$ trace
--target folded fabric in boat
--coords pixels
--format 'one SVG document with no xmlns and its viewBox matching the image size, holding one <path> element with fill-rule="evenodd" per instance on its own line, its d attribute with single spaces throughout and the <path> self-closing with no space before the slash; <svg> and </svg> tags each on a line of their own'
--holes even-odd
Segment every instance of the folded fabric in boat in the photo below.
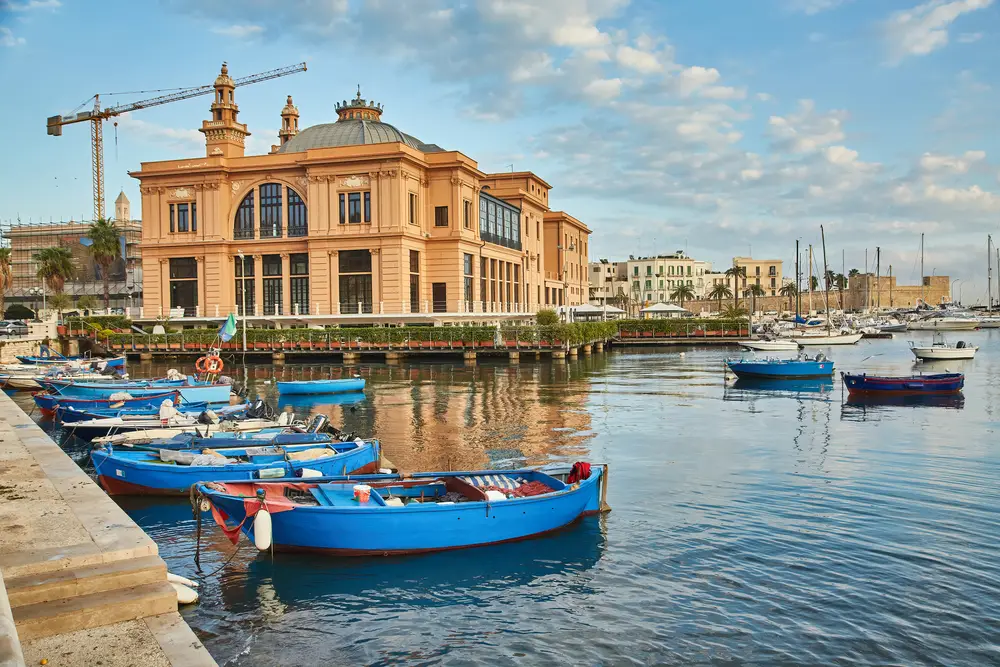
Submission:
<svg viewBox="0 0 1000 667">
<path fill-rule="evenodd" d="M 322 447 L 287 453 L 287 459 L 294 461 L 307 461 L 330 456 L 334 453 L 328 448 Z"/>
<path fill-rule="evenodd" d="M 255 456 L 280 456 L 284 452 L 280 448 L 272 447 L 250 447 L 246 448 L 246 455 L 250 457 Z"/>
<path fill-rule="evenodd" d="M 189 452 L 161 449 L 159 453 L 160 460 L 164 462 L 172 462 L 180 465 L 199 466 L 223 466 L 229 463 L 234 463 L 237 461 L 230 459 L 210 454 L 196 454 Z"/>
<path fill-rule="evenodd" d="M 501 491 L 512 491 L 523 484 L 523 480 L 502 474 L 491 474 L 487 475 L 466 476 L 460 479 L 476 487 L 486 489 L 488 486 Z"/>
</svg>

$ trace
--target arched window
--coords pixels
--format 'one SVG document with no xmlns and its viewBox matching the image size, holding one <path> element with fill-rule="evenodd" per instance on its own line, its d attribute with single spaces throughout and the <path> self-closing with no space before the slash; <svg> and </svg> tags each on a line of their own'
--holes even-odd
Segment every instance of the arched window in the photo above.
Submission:
<svg viewBox="0 0 1000 667">
<path fill-rule="evenodd" d="M 243 199 L 236 213 L 234 225 L 234 239 L 253 239 L 255 218 L 254 213 L 254 192 L 252 189 Z"/>
<path fill-rule="evenodd" d="M 266 183 L 259 186 L 260 204 L 260 238 L 280 238 L 282 234 L 282 186 L 277 183 Z"/>
<path fill-rule="evenodd" d="M 287 188 L 288 214 L 288 237 L 295 237 L 307 236 L 308 231 L 307 220 L 307 213 L 305 204 L 299 195 L 292 188 Z"/>
</svg>

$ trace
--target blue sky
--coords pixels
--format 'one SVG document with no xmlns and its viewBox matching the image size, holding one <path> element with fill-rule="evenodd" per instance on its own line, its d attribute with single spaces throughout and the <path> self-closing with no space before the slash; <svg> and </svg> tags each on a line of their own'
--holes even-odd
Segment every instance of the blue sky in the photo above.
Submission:
<svg viewBox="0 0 1000 667">
<path fill-rule="evenodd" d="M 45 136 L 45 117 L 70 111 L 95 93 L 183 87 L 210 83 L 225 59 L 235 77 L 307 60 L 310 71 L 238 90 L 241 119 L 250 126 L 249 152 L 266 152 L 275 137 L 286 94 L 293 95 L 304 126 L 335 119 L 334 105 L 361 85 L 364 96 L 385 104 L 384 119 L 418 138 L 467 153 L 486 171 L 533 170 L 554 186 L 551 204 L 584 220 L 592 228 L 591 259 L 680 249 L 723 267 L 752 246 L 754 255 L 794 260 L 794 239 L 817 244 L 822 223 L 834 268 L 863 268 L 865 250 L 882 246 L 883 260 L 903 282 L 916 281 L 920 233 L 926 233 L 926 271 L 960 278 L 965 302 L 984 299 L 986 234 L 1000 235 L 1000 1 L 988 0 L 288 0 L 164 0 L 160 2 L 0 0 L 0 84 L 6 95 L 0 118 L 8 129 L 0 220 L 80 218 L 91 211 L 89 132 L 85 126 L 68 127 L 61 138 Z M 208 97 L 137 112 L 105 127 L 108 204 L 122 188 L 137 203 L 137 185 L 126 173 L 144 161 L 197 156 L 204 150 L 199 122 L 208 117 Z M 155 95 L 139 93 L 101 99 L 124 102 Z"/>
</svg>

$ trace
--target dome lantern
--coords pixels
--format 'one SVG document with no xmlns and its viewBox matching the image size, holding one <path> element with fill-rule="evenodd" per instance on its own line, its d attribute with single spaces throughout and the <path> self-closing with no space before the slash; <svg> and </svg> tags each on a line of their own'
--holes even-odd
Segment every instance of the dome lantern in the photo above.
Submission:
<svg viewBox="0 0 1000 667">
<path fill-rule="evenodd" d="M 361 97 L 360 85 L 359 84 L 356 97 L 350 101 L 345 101 L 335 106 L 338 116 L 338 121 L 351 120 L 363 120 L 379 122 L 383 109 L 382 105 L 367 101 Z"/>
</svg>

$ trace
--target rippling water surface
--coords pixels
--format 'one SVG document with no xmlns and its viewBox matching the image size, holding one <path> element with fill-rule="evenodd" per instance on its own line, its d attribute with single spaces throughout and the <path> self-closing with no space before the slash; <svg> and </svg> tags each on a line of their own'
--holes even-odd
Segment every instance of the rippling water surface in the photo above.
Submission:
<svg viewBox="0 0 1000 667">
<path fill-rule="evenodd" d="M 324 404 L 312 399 L 296 406 L 300 413 L 320 409 L 359 434 L 378 434 L 390 459 L 403 469 L 456 469 L 582 460 L 610 463 L 609 515 L 588 518 L 550 537 L 506 545 L 412 557 L 341 559 L 293 555 L 259 555 L 247 545 L 238 552 L 208 523 L 201 545 L 205 572 L 222 569 L 202 582 L 202 602 L 181 612 L 221 664 L 241 666 L 343 664 L 711 664 L 979 665 L 1000 663 L 1000 551 L 997 547 L 1000 456 L 995 424 L 1000 403 L 1000 331 L 954 334 L 984 346 L 973 362 L 948 362 L 946 367 L 968 373 L 964 398 L 927 404 L 854 404 L 846 400 L 839 383 L 797 383 L 785 388 L 724 381 L 724 349 L 629 349 L 563 363 L 430 363 L 359 366 L 369 385 L 362 401 Z M 123 497 L 118 501 L 157 542 L 171 571 L 194 577 L 195 524 L 186 501 Z M 916 368 L 904 340 L 924 336 L 916 333 L 828 351 L 840 370 L 901 373 Z M 255 389 L 273 397 L 272 377 L 340 376 L 340 366 L 249 367 L 246 376 Z M 86 447 L 67 441 L 66 448 L 86 466 Z M 134 375 L 161 373 L 165 367 L 134 367 Z"/>
</svg>

